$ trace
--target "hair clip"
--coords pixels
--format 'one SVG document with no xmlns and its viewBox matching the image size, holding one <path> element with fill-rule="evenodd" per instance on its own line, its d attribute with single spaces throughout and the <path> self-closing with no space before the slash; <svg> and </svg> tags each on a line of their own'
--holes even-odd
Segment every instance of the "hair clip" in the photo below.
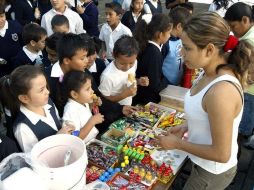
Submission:
<svg viewBox="0 0 254 190">
<path fill-rule="evenodd" d="M 238 38 L 234 37 L 236 36 L 230 35 L 229 36 L 229 37 L 223 49 L 224 49 L 224 52 L 231 52 L 234 48 L 235 50 L 235 48 L 238 44 L 239 41 Z"/>
</svg>

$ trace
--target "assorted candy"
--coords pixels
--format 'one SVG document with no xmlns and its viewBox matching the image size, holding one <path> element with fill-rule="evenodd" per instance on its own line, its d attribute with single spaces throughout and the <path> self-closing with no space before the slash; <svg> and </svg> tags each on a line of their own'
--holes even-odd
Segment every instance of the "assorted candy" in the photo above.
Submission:
<svg viewBox="0 0 254 190">
<path fill-rule="evenodd" d="M 109 146 L 107 146 L 103 144 L 99 143 L 99 141 L 94 141 L 96 142 L 92 142 L 88 145 L 87 146 L 87 153 L 89 161 L 95 163 L 100 166 L 106 168 L 107 168 L 111 167 L 117 160 L 117 156 L 116 151 L 115 149 Z"/>
<path fill-rule="evenodd" d="M 86 170 L 86 182 L 89 183 L 94 181 L 98 179 L 102 174 L 103 172 L 104 174 L 105 170 L 97 167 L 95 166 L 91 166 L 91 165 L 87 167 Z"/>
<path fill-rule="evenodd" d="M 120 144 L 124 144 L 127 140 L 130 137 L 127 134 L 122 131 L 120 131 L 114 128 L 112 128 L 107 131 L 107 132 L 103 134 L 101 138 L 103 142 L 105 142 L 113 146 L 118 146 Z"/>
<path fill-rule="evenodd" d="M 181 118 L 185 115 L 183 113 L 179 112 L 173 112 L 175 113 L 171 113 L 163 117 L 157 127 L 160 128 L 166 129 L 165 128 L 179 125 L 183 123 L 183 118 Z"/>
<path fill-rule="evenodd" d="M 173 174 L 173 171 L 170 165 L 174 166 L 174 159 L 178 159 L 177 154 L 165 152 L 160 153 L 157 149 L 161 147 L 156 147 L 154 136 L 165 132 L 165 128 L 181 124 L 183 121 L 183 113 L 177 112 L 171 109 L 167 110 L 161 106 L 151 103 L 150 103 L 145 106 L 137 106 L 138 110 L 129 117 L 125 117 L 116 121 L 110 125 L 109 130 L 100 137 L 103 142 L 96 140 L 87 145 L 87 151 L 89 162 L 95 165 L 94 167 L 88 167 L 87 172 L 87 183 L 97 179 L 108 184 L 110 189 L 125 190 L 131 189 L 140 190 L 150 189 L 157 179 L 166 184 L 171 178 Z"/>
<path fill-rule="evenodd" d="M 111 190 L 135 190 L 133 189 L 138 190 L 146 190 L 150 189 L 150 188 L 143 184 L 134 182 L 129 180 L 129 179 L 119 174 L 115 175 L 113 179 L 108 182 L 108 186 L 109 185 Z"/>
<path fill-rule="evenodd" d="M 159 109 L 158 107 L 153 104 L 148 104 L 144 106 L 138 106 L 138 111 L 135 112 L 128 118 L 135 122 L 147 127 L 153 127 L 160 118 L 164 112 L 164 111 Z"/>
</svg>

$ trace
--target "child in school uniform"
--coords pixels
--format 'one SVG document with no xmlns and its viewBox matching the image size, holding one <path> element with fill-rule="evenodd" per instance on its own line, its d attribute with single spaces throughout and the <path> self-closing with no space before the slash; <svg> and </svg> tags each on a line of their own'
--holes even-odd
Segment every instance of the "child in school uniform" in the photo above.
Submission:
<svg viewBox="0 0 254 190">
<path fill-rule="evenodd" d="M 153 14 L 151 15 L 162 13 L 162 8 L 160 0 L 147 0 L 144 5 L 144 9 L 146 14 Z"/>
<path fill-rule="evenodd" d="M 135 26 L 138 20 L 140 20 L 145 13 L 143 7 L 144 9 L 144 1 L 142 0 L 133 0 L 131 1 L 130 10 L 126 12 L 125 12 L 121 20 L 122 24 L 124 24 L 126 26 L 133 32 L 135 28 Z"/>
<path fill-rule="evenodd" d="M 46 75 L 48 79 L 51 94 L 50 95 L 59 111 L 59 115 L 62 116 L 64 109 L 64 103 L 62 100 L 62 95 L 64 91 L 62 83 L 62 79 L 65 74 L 71 71 L 84 71 L 88 73 L 92 76 L 90 72 L 86 69 L 88 60 L 87 55 L 90 43 L 79 35 L 70 33 L 66 34 L 59 40 L 57 48 L 57 53 L 60 61 L 56 63 L 50 67 L 45 70 Z M 102 104 L 99 108 L 101 113 L 105 116 L 105 123 L 108 125 L 101 126 L 97 129 L 102 129 L 104 130 L 108 128 L 109 124 L 116 120 L 124 115 L 127 115 L 133 112 L 133 107 L 129 106 L 121 106 L 120 104 L 112 102 L 102 97 L 100 91 L 99 93 L 98 87 L 92 78 L 92 88 L 97 96 L 102 98 Z"/>
<path fill-rule="evenodd" d="M 114 102 L 117 102 L 122 105 L 132 105 L 132 97 L 135 96 L 137 89 L 137 85 L 148 86 L 150 80 L 146 77 L 140 77 L 136 82 L 135 76 L 137 65 L 137 60 L 136 60 L 139 50 L 137 41 L 133 37 L 127 36 L 123 36 L 116 41 L 114 48 L 113 53 L 115 60 L 110 63 L 104 71 L 101 76 L 101 80 L 99 88 L 100 92 L 104 95 L 104 97 Z"/>
<path fill-rule="evenodd" d="M 1 101 L 6 103 L 6 108 L 10 110 L 12 119 L 14 119 L 14 126 L 13 124 L 14 135 L 22 151 L 29 152 L 37 142 L 44 138 L 57 133 L 65 133 L 70 134 L 74 129 L 74 127 L 70 125 L 66 125 L 65 127 L 61 128 L 61 124 L 59 120 L 58 112 L 53 103 L 49 97 L 49 92 L 47 88 L 47 82 L 45 77 L 40 67 L 36 66 L 28 65 L 24 65 L 17 68 L 8 76 L 2 77 L 0 82 L 1 94 Z"/>
<path fill-rule="evenodd" d="M 120 18 L 122 14 L 122 12 L 121 5 L 117 3 L 113 2 L 109 3 L 106 3 L 105 6 L 106 10 L 105 11 L 106 15 L 107 23 L 102 26 L 99 37 L 104 43 L 103 46 L 104 51 L 106 51 L 106 55 L 102 57 L 102 58 L 106 58 L 110 60 L 113 60 L 113 56 L 112 54 L 114 46 L 114 43 L 123 35 L 127 35 L 132 36 L 132 33 L 129 28 L 124 25 L 120 22 Z"/>
<path fill-rule="evenodd" d="M 168 84 L 175 85 L 181 85 L 182 79 L 183 79 L 184 69 L 184 62 L 183 57 L 181 53 L 182 46 L 182 42 L 180 38 L 181 35 L 183 30 L 183 27 L 187 20 L 190 16 L 190 12 L 186 9 L 182 7 L 177 7 L 173 9 L 172 9 L 169 14 L 168 16 L 172 18 L 173 22 L 173 28 L 171 32 L 171 35 L 168 41 L 163 45 L 162 52 L 164 57 L 163 64 L 162 68 L 163 74 L 168 81 Z"/>
<path fill-rule="evenodd" d="M 57 49 L 57 44 L 60 39 L 64 34 L 62 33 L 55 33 L 50 36 L 46 38 L 45 43 L 45 49 L 47 53 L 48 57 L 49 62 L 50 60 L 51 65 L 55 64 L 58 60 Z"/>
<path fill-rule="evenodd" d="M 42 69 L 43 68 L 49 66 L 50 64 L 45 53 L 43 56 L 43 50 L 45 47 L 45 40 L 47 36 L 45 29 L 34 23 L 31 23 L 24 26 L 22 34 L 22 38 L 25 45 L 18 53 L 13 59 L 14 67 L 15 68 L 21 65 L 29 64 L 32 65 L 40 65 Z"/>
<path fill-rule="evenodd" d="M 58 14 L 66 16 L 71 24 L 70 25 L 70 32 L 78 34 L 86 32 L 85 31 L 83 28 L 83 21 L 79 15 L 75 12 L 70 9 L 65 3 L 65 0 L 59 0 L 57 1 L 51 1 L 52 9 L 50 10 L 42 16 L 41 25 L 42 27 L 46 29 L 48 35 L 51 35 L 53 32 L 51 26 L 51 21 L 54 16 Z"/>
<path fill-rule="evenodd" d="M 63 83 L 65 87 L 65 94 L 68 99 L 66 104 L 64 108 L 63 121 L 70 121 L 75 125 L 75 130 L 79 131 L 79 137 L 84 140 L 85 143 L 87 143 L 91 140 L 94 139 L 99 132 L 95 126 L 95 125 L 104 122 L 104 116 L 99 113 L 94 113 L 93 116 L 90 109 L 89 104 L 95 103 L 94 100 L 94 92 L 91 85 L 91 79 L 90 75 L 81 71 L 71 71 L 64 76 Z"/>
<path fill-rule="evenodd" d="M 99 12 L 97 7 L 93 0 L 80 0 L 81 4 L 77 6 L 76 10 L 82 19 L 84 24 L 83 26 L 86 31 L 91 37 L 95 36 L 98 37 L 100 33 L 99 31 L 98 22 L 98 18 Z"/>
<path fill-rule="evenodd" d="M 87 68 L 91 73 L 96 84 L 98 87 L 100 84 L 100 77 L 102 73 L 106 67 L 104 60 L 99 58 L 97 54 L 98 53 L 99 53 L 101 46 L 101 40 L 97 39 L 99 38 L 94 37 L 93 39 L 92 37 L 90 44 L 88 52 L 88 63 Z"/>
<path fill-rule="evenodd" d="M 56 15 L 52 18 L 51 23 L 51 25 L 53 33 L 69 33 L 70 31 L 69 21 L 67 17 L 63 15 Z"/>
<path fill-rule="evenodd" d="M 5 6 L 1 4 L 0 5 L 0 50 L 1 48 L 0 55 L 0 77 L 10 73 L 12 71 L 12 67 L 11 58 L 15 56 L 20 50 L 22 46 L 22 26 L 16 21 L 12 21 L 6 20 Z"/>
<path fill-rule="evenodd" d="M 166 43 L 166 42 L 170 36 L 170 33 L 172 29 L 172 20 L 167 15 L 161 14 L 155 14 L 149 21 L 149 18 L 143 16 L 142 20 L 138 23 L 136 32 L 134 36 L 137 40 L 141 49 L 138 58 L 137 77 L 146 76 L 149 78 L 149 86 L 142 86 L 138 87 L 137 95 L 133 98 L 134 104 L 145 104 L 150 102 L 154 102 L 156 103 L 160 102 L 160 97 L 159 92 L 167 86 L 167 82 L 162 73 L 163 55 L 162 57 L 161 48 L 162 44 Z"/>
</svg>

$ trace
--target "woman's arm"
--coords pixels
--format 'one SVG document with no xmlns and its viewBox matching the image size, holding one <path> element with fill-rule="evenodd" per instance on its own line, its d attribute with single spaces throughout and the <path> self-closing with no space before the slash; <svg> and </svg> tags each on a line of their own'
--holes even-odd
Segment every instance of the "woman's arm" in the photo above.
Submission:
<svg viewBox="0 0 254 190">
<path fill-rule="evenodd" d="M 233 122 L 234 118 L 238 115 L 242 107 L 242 103 L 241 96 L 235 86 L 227 82 L 221 82 L 214 85 L 207 93 L 203 99 L 203 106 L 204 110 L 208 113 L 209 120 L 211 128 L 212 144 L 210 145 L 206 145 L 196 144 L 183 140 L 175 135 L 171 134 L 167 134 L 167 136 L 163 137 L 159 137 L 159 142 L 164 142 L 162 147 L 168 149 L 174 149 L 174 148 L 185 151 L 192 154 L 204 159 L 220 162 L 227 162 L 231 155 L 231 146 L 233 130 Z"/>
</svg>

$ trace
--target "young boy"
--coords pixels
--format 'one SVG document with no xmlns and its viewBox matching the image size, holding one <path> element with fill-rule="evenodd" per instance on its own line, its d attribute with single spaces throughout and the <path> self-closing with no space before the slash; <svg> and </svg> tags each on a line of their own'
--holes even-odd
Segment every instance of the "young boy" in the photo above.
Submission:
<svg viewBox="0 0 254 190">
<path fill-rule="evenodd" d="M 15 56 L 20 50 L 22 46 L 22 37 L 21 39 L 22 31 L 22 26 L 16 21 L 7 21 L 6 19 L 5 6 L 1 4 L 0 5 L 0 55 L 0 77 L 10 73 L 12 71 L 12 67 L 11 58 Z"/>
<path fill-rule="evenodd" d="M 62 33 L 55 33 L 53 34 L 47 38 L 46 37 L 45 46 L 46 46 L 45 49 L 48 55 L 48 59 L 52 65 L 54 64 L 58 61 L 57 48 L 57 43 L 59 40 L 64 34 Z"/>
<path fill-rule="evenodd" d="M 51 26 L 54 33 L 58 33 L 56 32 L 63 33 L 69 33 L 70 29 L 69 25 L 69 21 L 67 17 L 63 15 L 56 15 L 52 18 L 51 22 Z"/>
<path fill-rule="evenodd" d="M 70 32 L 79 34 L 85 32 L 83 28 L 83 22 L 81 18 L 77 13 L 73 11 L 65 5 L 65 0 L 58 0 L 56 1 L 51 1 L 52 6 L 53 8 L 49 11 L 43 15 L 41 22 L 41 26 L 46 29 L 48 36 L 50 36 L 53 32 L 51 26 L 51 21 L 54 16 L 58 14 L 64 15 L 68 18 L 70 25 Z"/>
<path fill-rule="evenodd" d="M 60 117 L 62 116 L 64 108 L 62 94 L 63 88 L 61 84 L 62 79 L 64 74 L 73 71 L 83 71 L 87 66 L 88 59 L 87 58 L 88 49 L 89 45 L 89 41 L 86 40 L 79 35 L 68 33 L 63 36 L 59 41 L 57 46 L 57 50 L 59 59 L 59 61 L 52 66 L 46 69 L 45 73 L 47 77 L 50 90 L 50 96 L 58 109 Z M 133 112 L 133 108 L 129 106 L 122 106 L 116 103 L 114 103 L 102 97 L 101 97 L 102 101 L 102 105 L 100 107 L 100 111 L 105 117 L 104 126 L 98 128 L 99 131 L 103 129 L 104 131 L 108 126 L 108 125 L 117 119 L 123 116 L 123 114 L 127 115 Z M 93 79 L 92 84 L 93 91 L 97 96 L 101 96 L 99 90 Z M 92 76 L 88 69 L 84 70 Z"/>
<path fill-rule="evenodd" d="M 136 83 L 135 78 L 135 74 L 137 67 L 137 62 L 136 60 L 139 50 L 137 41 L 133 37 L 127 36 L 123 36 L 116 41 L 114 48 L 113 53 L 115 60 L 110 63 L 104 71 L 101 76 L 101 82 L 99 88 L 100 92 L 104 95 L 104 97 L 112 101 L 113 102 L 117 102 L 122 105 L 132 105 L 132 96 L 135 96 L 137 89 L 137 84 L 144 86 L 148 86 L 149 82 L 148 77 L 140 77 Z"/>
<path fill-rule="evenodd" d="M 28 64 L 35 65 L 39 65 L 43 68 L 49 66 L 50 64 L 45 54 L 44 56 L 42 51 L 45 47 L 45 40 L 47 36 L 46 30 L 38 25 L 39 24 L 32 23 L 24 26 L 22 34 L 22 38 L 25 45 L 18 53 L 16 56 L 13 60 L 14 64 L 14 68 L 19 67 L 17 66 Z"/>
<path fill-rule="evenodd" d="M 107 22 L 102 26 L 99 37 L 104 43 L 103 48 L 106 52 L 106 57 L 104 52 L 104 58 L 106 58 L 110 60 L 113 60 L 112 51 L 113 53 L 114 43 L 123 35 L 127 35 L 132 36 L 132 34 L 129 28 L 128 28 L 120 22 L 120 18 L 122 14 L 122 9 L 120 4 L 113 2 L 109 3 L 107 3 L 105 4 L 106 10 L 105 10 Z"/>
<path fill-rule="evenodd" d="M 171 36 L 168 41 L 163 47 L 162 52 L 164 56 L 164 59 L 162 68 L 163 74 L 166 78 L 167 79 L 169 84 L 176 85 L 181 85 L 184 70 L 183 63 L 183 58 L 181 54 L 182 44 L 182 42 L 180 38 L 179 38 L 182 33 L 183 29 L 183 27 L 186 21 L 190 16 L 190 14 L 188 10 L 182 7 L 176 7 L 171 10 L 169 14 L 169 17 L 171 17 L 173 21 L 173 28 L 171 34 Z"/>
<path fill-rule="evenodd" d="M 102 73 L 106 67 L 104 60 L 99 58 L 98 57 L 97 53 L 100 51 L 96 49 L 96 42 L 97 40 L 101 41 L 98 39 L 92 39 L 89 47 L 88 54 L 88 63 L 87 68 L 91 73 L 93 77 L 95 82 L 97 85 L 98 87 L 100 84 L 100 77 Z"/>
</svg>

